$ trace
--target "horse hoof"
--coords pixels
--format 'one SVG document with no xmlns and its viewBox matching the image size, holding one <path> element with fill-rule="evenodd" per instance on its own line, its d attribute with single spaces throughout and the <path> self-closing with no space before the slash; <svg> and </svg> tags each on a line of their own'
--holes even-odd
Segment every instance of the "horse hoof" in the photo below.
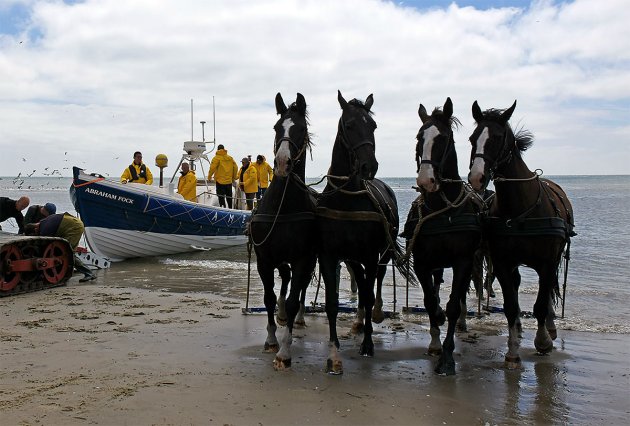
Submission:
<svg viewBox="0 0 630 426">
<path fill-rule="evenodd" d="M 296 320 L 294 323 L 294 328 L 305 328 L 306 326 L 306 324 L 304 320 Z"/>
<path fill-rule="evenodd" d="M 373 310 L 372 318 L 372 322 L 378 324 L 382 323 L 383 322 L 385 317 L 383 311 L 381 310 Z"/>
<path fill-rule="evenodd" d="M 548 332 L 550 337 L 552 340 L 556 340 L 557 338 L 557 329 L 553 328 L 555 329 L 547 329 Z"/>
<path fill-rule="evenodd" d="M 547 354 L 551 352 L 553 348 L 553 345 L 552 340 L 549 339 L 548 341 L 538 342 L 540 341 L 535 340 L 534 344 L 536 349 L 539 354 L 543 354 L 543 355 Z"/>
<path fill-rule="evenodd" d="M 364 324 L 362 323 L 353 323 L 351 330 L 352 334 L 353 334 L 357 335 L 362 333 L 364 328 Z"/>
<path fill-rule="evenodd" d="M 361 345 L 360 351 L 360 355 L 362 356 L 369 357 L 373 357 L 374 355 L 374 347 L 372 346 L 365 345 Z"/>
<path fill-rule="evenodd" d="M 274 370 L 279 371 L 288 370 L 291 366 L 291 358 L 286 359 L 282 359 L 276 356 L 273 362 Z"/>
<path fill-rule="evenodd" d="M 263 352 L 266 353 L 277 353 L 279 350 L 279 344 L 271 344 L 265 343 Z"/>
<path fill-rule="evenodd" d="M 455 369 L 455 362 L 453 361 L 444 361 L 440 360 L 434 371 L 439 375 L 444 375 L 448 376 L 456 374 Z"/>
<path fill-rule="evenodd" d="M 340 360 L 333 361 L 330 357 L 327 361 L 326 370 L 329 375 L 341 375 L 343 374 L 343 370 L 342 363 Z"/>
<path fill-rule="evenodd" d="M 456 331 L 459 332 L 467 332 L 467 325 L 464 323 L 457 323 L 456 326 Z"/>
<path fill-rule="evenodd" d="M 516 369 L 520 369 L 522 366 L 520 356 L 511 357 L 506 355 L 505 360 L 505 364 L 506 368 L 511 370 Z"/>
<path fill-rule="evenodd" d="M 435 347 L 429 347 L 427 352 L 429 356 L 441 356 L 442 354 L 442 347 L 437 348 Z"/>
<path fill-rule="evenodd" d="M 287 324 L 287 319 L 285 318 L 276 317 L 276 322 L 281 326 L 286 326 Z"/>
</svg>

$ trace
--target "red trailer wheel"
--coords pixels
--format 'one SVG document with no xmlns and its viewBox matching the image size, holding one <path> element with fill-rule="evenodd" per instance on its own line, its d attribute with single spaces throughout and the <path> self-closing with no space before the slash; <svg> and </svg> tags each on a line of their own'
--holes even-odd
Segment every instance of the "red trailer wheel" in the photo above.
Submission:
<svg viewBox="0 0 630 426">
<path fill-rule="evenodd" d="M 67 245 L 59 241 L 53 241 L 44 249 L 43 258 L 54 258 L 55 260 L 54 264 L 50 265 L 46 268 L 42 270 L 46 282 L 52 284 L 56 284 L 63 280 L 68 272 L 70 265 L 69 259 L 71 259 L 72 255 Z"/>
<path fill-rule="evenodd" d="M 22 247 L 21 248 L 22 258 L 26 260 L 27 259 L 34 259 L 39 257 L 39 248 L 35 245 L 27 245 Z M 37 269 L 32 271 L 23 271 L 21 274 L 21 279 L 23 283 L 32 283 L 37 279 L 40 273 Z"/>
<path fill-rule="evenodd" d="M 9 266 L 12 260 L 13 261 L 21 260 L 22 256 L 19 248 L 14 245 L 8 244 L 10 245 L 5 246 L 0 249 L 0 291 L 10 291 L 21 281 L 21 274 L 18 272 L 13 272 L 9 271 Z"/>
</svg>

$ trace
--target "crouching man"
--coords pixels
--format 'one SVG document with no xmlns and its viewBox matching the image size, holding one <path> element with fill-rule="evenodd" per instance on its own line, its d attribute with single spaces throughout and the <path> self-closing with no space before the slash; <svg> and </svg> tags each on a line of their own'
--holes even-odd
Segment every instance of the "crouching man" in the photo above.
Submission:
<svg viewBox="0 0 630 426">
<path fill-rule="evenodd" d="M 81 220 L 66 212 L 62 214 L 52 214 L 37 223 L 33 223 L 26 225 L 25 230 L 26 235 L 33 235 L 59 237 L 67 240 L 70 244 L 74 253 L 74 266 L 77 271 L 84 274 L 83 278 L 78 281 L 84 282 L 96 279 L 96 277 L 92 272 L 77 256 L 75 251 L 77 247 L 84 230 L 84 226 Z"/>
</svg>

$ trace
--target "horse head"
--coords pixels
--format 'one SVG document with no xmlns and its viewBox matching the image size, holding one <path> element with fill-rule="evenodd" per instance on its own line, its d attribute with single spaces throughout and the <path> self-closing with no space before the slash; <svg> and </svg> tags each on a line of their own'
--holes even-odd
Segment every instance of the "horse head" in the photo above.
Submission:
<svg viewBox="0 0 630 426">
<path fill-rule="evenodd" d="M 348 155 L 351 169 L 350 175 L 356 175 L 362 179 L 370 180 L 374 178 L 378 169 L 378 163 L 375 156 L 375 142 L 374 133 L 377 126 L 375 122 L 372 118 L 372 113 L 370 110 L 373 104 L 373 95 L 371 94 L 367 97 L 365 103 L 355 99 L 347 102 L 343 97 L 340 91 L 338 91 L 338 100 L 342 110 L 342 115 L 339 122 L 339 128 L 337 140 L 341 140 L 342 144 L 345 148 Z"/>
<path fill-rule="evenodd" d="M 277 93 L 275 100 L 277 114 L 281 116 L 274 126 L 275 133 L 274 150 L 274 175 L 281 177 L 285 177 L 289 175 L 297 164 L 302 162 L 302 167 L 306 153 L 306 149 L 310 147 L 310 139 L 308 131 L 308 124 L 305 99 L 303 95 L 298 92 L 296 101 L 288 107 L 285 104 L 280 93 Z"/>
<path fill-rule="evenodd" d="M 477 126 L 470 137 L 470 141 L 472 145 L 469 176 L 468 180 L 474 190 L 479 191 L 483 190 L 493 178 L 498 168 L 511 160 L 516 143 L 514 134 L 508 122 L 512 115 L 516 106 L 516 100 L 510 108 L 505 110 L 489 109 L 483 113 L 476 100 L 472 107 L 472 114 Z"/>
<path fill-rule="evenodd" d="M 417 135 L 416 153 L 417 173 L 417 184 L 428 192 L 435 192 L 439 190 L 441 185 L 441 179 L 445 177 L 458 178 L 457 165 L 457 159 L 454 144 L 452 127 L 460 124 L 458 119 L 453 116 L 453 105 L 449 96 L 441 109 L 435 108 L 429 116 L 424 106 L 420 104 L 418 112 L 422 125 Z"/>
</svg>

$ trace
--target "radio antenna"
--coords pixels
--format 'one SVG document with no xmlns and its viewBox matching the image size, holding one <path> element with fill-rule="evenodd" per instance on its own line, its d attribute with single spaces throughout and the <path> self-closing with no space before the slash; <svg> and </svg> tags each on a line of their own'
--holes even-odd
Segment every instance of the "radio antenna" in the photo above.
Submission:
<svg viewBox="0 0 630 426">
<path fill-rule="evenodd" d="M 193 99 L 191 99 L 191 141 L 195 140 L 194 139 L 194 134 L 193 117 Z"/>
<path fill-rule="evenodd" d="M 213 95 L 213 142 L 216 143 L 216 128 L 215 111 L 215 98 Z"/>
</svg>

